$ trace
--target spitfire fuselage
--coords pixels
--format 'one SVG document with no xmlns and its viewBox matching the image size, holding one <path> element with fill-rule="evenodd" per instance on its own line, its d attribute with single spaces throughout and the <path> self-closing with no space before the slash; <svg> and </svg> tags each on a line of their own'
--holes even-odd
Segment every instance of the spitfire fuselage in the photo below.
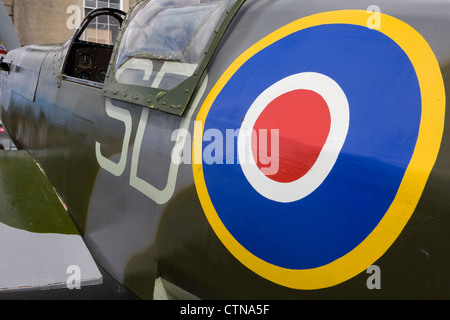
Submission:
<svg viewBox="0 0 450 320">
<path fill-rule="evenodd" d="M 105 84 L 98 79 L 76 79 L 75 68 L 68 74 L 67 64 L 77 64 L 71 43 L 52 46 L 29 46 L 8 52 L 11 70 L 2 74 L 1 119 L 18 149 L 26 149 L 41 167 L 63 202 L 97 262 L 119 282 L 142 298 L 153 298 L 155 279 L 160 278 L 204 299 L 450 298 L 450 235 L 449 132 L 444 130 L 447 82 L 450 72 L 449 4 L 414 1 L 378 1 L 375 10 L 370 1 L 246 1 L 223 31 L 214 51 L 205 53 L 208 59 L 193 89 L 181 89 L 191 94 L 184 105 L 180 102 L 155 104 L 170 98 L 172 90 L 146 98 L 146 86 L 131 90 L 119 82 L 111 87 L 119 47 L 129 33 L 123 31 L 114 48 L 107 48 L 112 55 Z M 239 130 L 267 128 L 269 141 L 278 141 L 281 148 L 266 152 L 266 162 L 257 158 L 245 167 L 244 150 L 256 150 L 257 141 L 246 146 Z M 268 164 L 276 150 L 285 174 L 274 177 L 254 173 Z M 152 61 L 154 75 L 144 75 L 141 81 L 159 82 L 168 69 Z M 371 274 L 365 271 L 372 265 L 378 266 L 381 289 L 369 285 Z M 313 106 L 302 111 L 295 107 L 302 101 Z M 132 70 L 147 67 L 133 62 Z M 173 64 L 169 70 L 174 70 L 182 66 Z M 135 16 L 122 25 L 126 28 Z M 292 169 L 305 165 L 303 171 Z M 413 52 L 421 52 L 421 60 Z"/>
</svg>

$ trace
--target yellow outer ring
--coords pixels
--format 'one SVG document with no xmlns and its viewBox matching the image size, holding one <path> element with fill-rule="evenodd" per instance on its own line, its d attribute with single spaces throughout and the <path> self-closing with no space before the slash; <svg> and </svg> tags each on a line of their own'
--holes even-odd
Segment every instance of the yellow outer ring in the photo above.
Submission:
<svg viewBox="0 0 450 320">
<path fill-rule="evenodd" d="M 273 32 L 247 50 L 232 63 L 215 85 L 207 97 L 197 117 L 197 121 L 201 121 L 204 125 L 195 127 L 193 146 L 193 171 L 195 184 L 203 209 L 210 224 L 219 238 L 229 251 L 242 263 L 257 274 L 273 282 L 290 288 L 310 290 L 334 286 L 355 276 L 366 269 L 384 254 L 397 238 L 412 215 L 420 198 L 439 151 L 443 133 L 445 110 L 445 90 L 442 75 L 436 58 L 425 39 L 409 25 L 391 16 L 380 14 L 381 27 L 378 31 L 383 33 L 397 43 L 408 56 L 416 71 L 422 95 L 422 115 L 417 144 L 396 196 L 389 209 L 379 224 L 363 242 L 349 253 L 326 265 L 317 268 L 298 270 L 288 269 L 273 265 L 255 256 L 243 247 L 228 231 L 222 223 L 210 199 L 204 179 L 201 158 L 203 129 L 209 110 L 219 93 L 238 69 L 255 54 L 279 40 L 297 31 L 323 24 L 349 24 L 365 26 L 372 13 L 358 10 L 343 10 L 320 13 L 297 20 Z"/>
</svg>

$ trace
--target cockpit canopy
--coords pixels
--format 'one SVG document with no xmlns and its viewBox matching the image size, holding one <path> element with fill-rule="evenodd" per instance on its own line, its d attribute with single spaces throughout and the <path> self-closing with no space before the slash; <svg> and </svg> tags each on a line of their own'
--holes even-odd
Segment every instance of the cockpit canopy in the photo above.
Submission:
<svg viewBox="0 0 450 320">
<path fill-rule="evenodd" d="M 190 0 L 184 1 L 148 0 L 141 3 L 139 7 L 134 10 L 119 47 L 119 53 L 115 64 L 120 66 L 131 57 L 157 59 L 169 61 L 175 61 L 187 63 L 198 63 L 201 59 L 213 31 L 232 1 L 228 0 Z"/>
<path fill-rule="evenodd" d="M 144 0 L 136 5 L 130 13 L 126 20 L 112 59 L 113 67 L 108 72 L 104 88 L 104 95 L 113 98 L 177 114 L 182 114 L 211 57 L 230 22 L 242 4 L 245 0 Z"/>
</svg>

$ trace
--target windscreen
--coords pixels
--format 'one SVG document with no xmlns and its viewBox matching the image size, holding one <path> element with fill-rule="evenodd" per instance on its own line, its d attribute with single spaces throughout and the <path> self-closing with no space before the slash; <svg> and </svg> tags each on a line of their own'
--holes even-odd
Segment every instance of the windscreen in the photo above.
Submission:
<svg viewBox="0 0 450 320">
<path fill-rule="evenodd" d="M 165 0 L 148 0 L 140 3 L 133 11 L 121 40 L 115 65 L 115 77 L 119 83 L 132 84 L 168 90 L 172 89 L 193 74 L 203 58 L 215 31 L 222 21 L 227 10 L 232 6 L 235 1 L 229 0 L 185 0 L 181 1 Z"/>
</svg>

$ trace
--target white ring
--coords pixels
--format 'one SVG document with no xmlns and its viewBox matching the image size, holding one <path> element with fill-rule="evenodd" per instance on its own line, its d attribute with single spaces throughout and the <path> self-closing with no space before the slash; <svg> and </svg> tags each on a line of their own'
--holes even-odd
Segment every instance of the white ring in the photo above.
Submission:
<svg viewBox="0 0 450 320">
<path fill-rule="evenodd" d="M 330 78 L 322 74 L 311 72 L 306 72 L 289 76 L 277 82 L 261 93 L 248 110 L 241 127 L 238 138 L 238 158 L 244 174 L 253 188 L 266 198 L 279 202 L 287 203 L 299 200 L 307 196 L 319 187 L 329 174 L 337 160 L 346 138 L 349 126 L 349 105 L 346 95 L 337 83 Z M 301 89 L 314 91 L 323 97 L 330 111 L 331 121 L 330 131 L 325 143 L 315 163 L 305 175 L 294 181 L 285 183 L 272 180 L 262 173 L 255 162 L 252 151 L 248 133 L 252 131 L 257 120 L 266 107 L 276 98 L 291 91 Z"/>
</svg>

